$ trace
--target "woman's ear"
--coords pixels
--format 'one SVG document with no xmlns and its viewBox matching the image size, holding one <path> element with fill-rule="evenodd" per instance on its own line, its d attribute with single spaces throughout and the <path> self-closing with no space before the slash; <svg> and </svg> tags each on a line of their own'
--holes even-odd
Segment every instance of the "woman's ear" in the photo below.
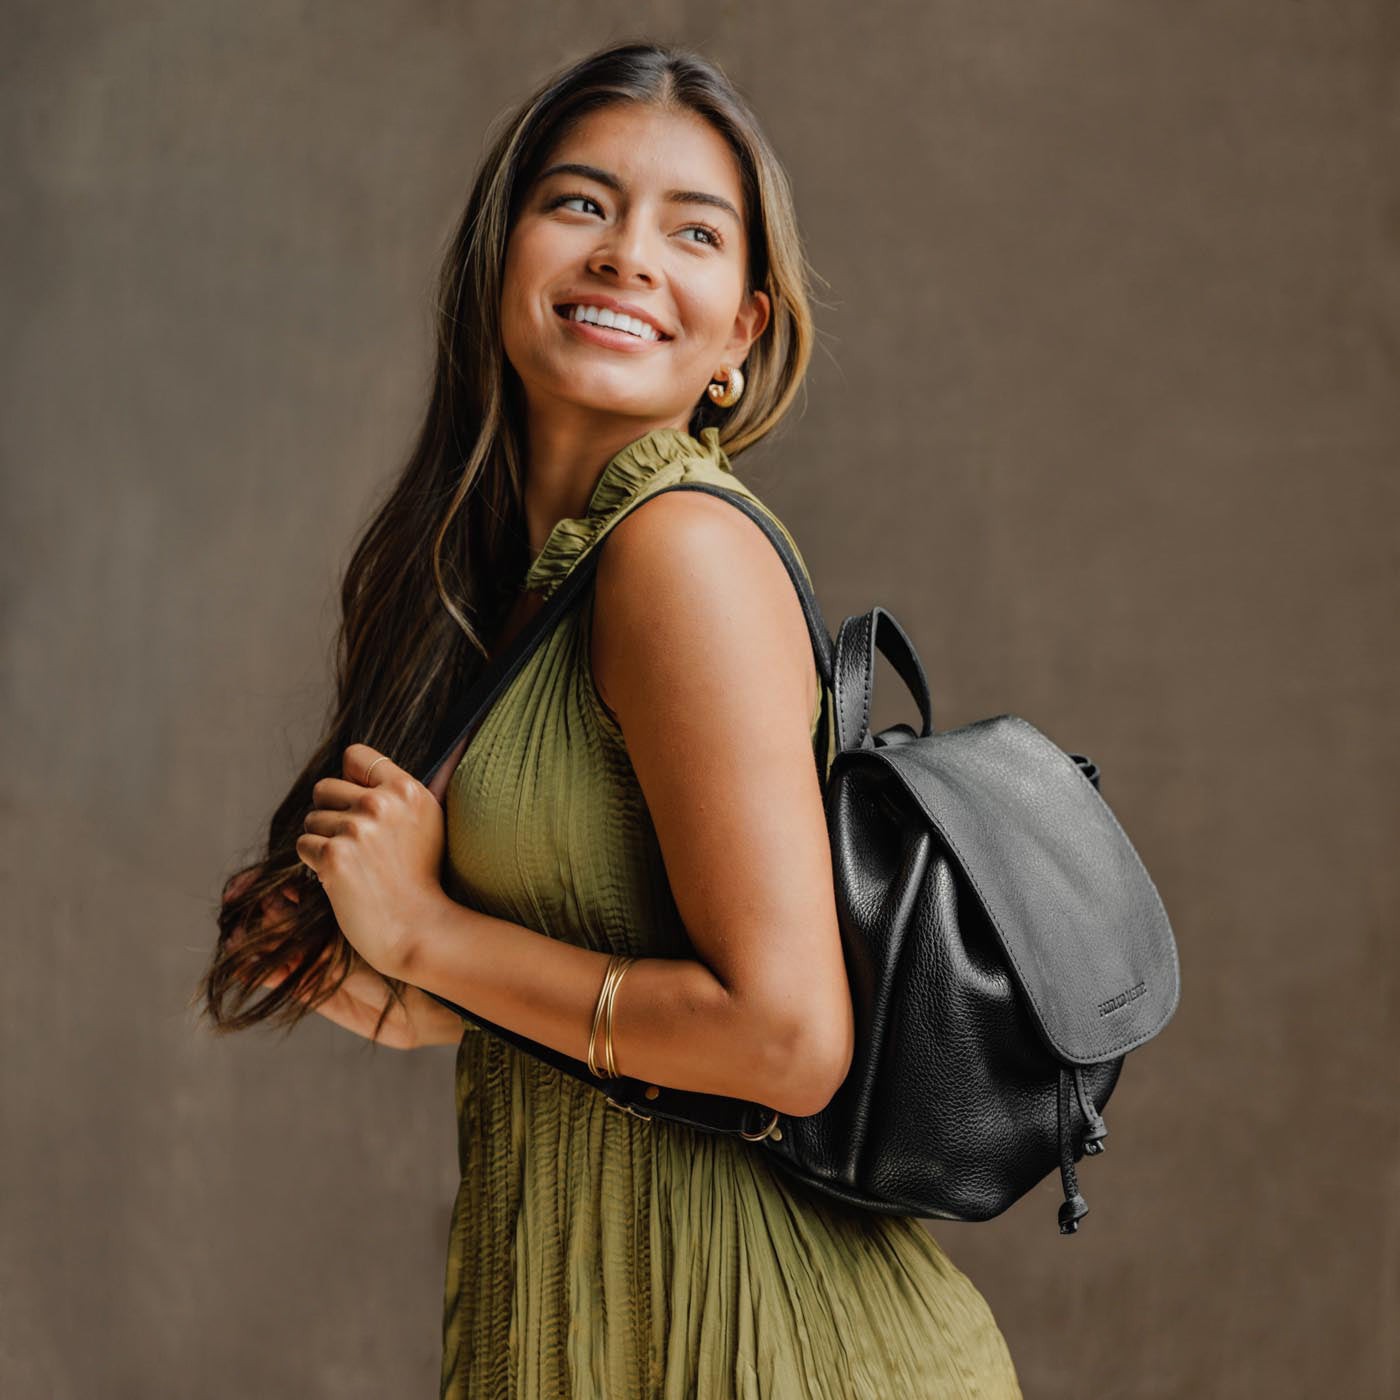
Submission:
<svg viewBox="0 0 1400 1400">
<path fill-rule="evenodd" d="M 752 345 L 765 331 L 771 319 L 771 302 L 768 294 L 757 288 L 747 299 L 735 321 L 735 333 L 725 350 L 732 363 L 740 364 L 747 355 Z"/>
</svg>

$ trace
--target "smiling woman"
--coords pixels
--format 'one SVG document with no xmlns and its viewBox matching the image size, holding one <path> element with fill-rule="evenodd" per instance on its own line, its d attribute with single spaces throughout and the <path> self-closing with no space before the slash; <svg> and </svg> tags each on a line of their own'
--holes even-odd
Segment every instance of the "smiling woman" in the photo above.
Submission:
<svg viewBox="0 0 1400 1400">
<path fill-rule="evenodd" d="M 1012 1358 L 983 1297 L 917 1220 L 851 1210 L 774 1170 L 746 1141 L 619 1112 L 602 1093 L 472 1023 L 444 1024 L 437 996 L 554 1049 L 651 1082 L 756 1101 L 795 1117 L 820 1111 L 847 1074 L 854 1034 L 823 806 L 831 697 L 817 672 L 799 600 L 766 535 L 724 500 L 665 487 L 695 481 L 760 504 L 806 567 L 794 540 L 734 470 L 734 458 L 777 426 L 803 381 L 812 342 L 807 280 L 788 184 L 751 111 L 715 65 L 691 52 L 633 43 L 583 59 L 525 101 L 484 162 L 443 273 L 437 383 L 412 462 L 356 552 L 346 582 L 337 722 L 274 818 L 263 862 L 229 882 L 207 1002 L 222 1029 L 315 1011 L 365 1035 L 369 1005 L 401 1046 L 455 1042 L 460 1175 L 447 1249 L 441 1382 L 443 1400 L 846 1399 L 862 1396 L 1019 1398 Z M 450 696 L 502 650 L 593 549 L 598 570 L 458 749 L 420 783 Z M 230 1016 L 220 1003 L 260 987 L 268 1000 Z M 281 898 L 303 866 L 319 880 Z"/>
</svg>

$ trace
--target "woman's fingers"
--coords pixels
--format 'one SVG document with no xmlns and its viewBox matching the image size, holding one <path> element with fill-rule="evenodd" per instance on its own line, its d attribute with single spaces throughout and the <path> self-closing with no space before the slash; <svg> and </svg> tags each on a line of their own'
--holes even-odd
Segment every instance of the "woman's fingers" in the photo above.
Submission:
<svg viewBox="0 0 1400 1400">
<path fill-rule="evenodd" d="M 285 964 L 277 964 L 259 980 L 258 985 L 263 987 L 274 988 L 281 984 L 291 974 Z"/>
<path fill-rule="evenodd" d="M 240 873 L 229 881 L 221 902 L 227 904 L 241 896 L 262 874 L 261 867 L 253 867 Z M 274 892 L 264 897 L 263 903 L 265 908 L 270 904 L 284 900 L 297 905 L 302 897 L 296 878 L 290 878 L 282 883 Z"/>
<path fill-rule="evenodd" d="M 415 1048 L 417 1041 L 414 1026 L 402 1007 L 392 1006 L 376 1038 L 373 1031 L 389 995 L 389 989 L 383 978 L 356 956 L 350 971 L 332 994 L 311 1009 L 337 1025 L 365 1039 L 377 1039 L 378 1043 L 392 1048 L 407 1049 Z M 291 976 L 291 959 L 283 959 L 275 963 L 257 979 L 256 986 L 274 989 Z M 328 947 L 317 959 L 314 967 L 324 961 L 331 955 Z M 242 926 L 238 926 L 233 937 L 242 935 Z"/>
<path fill-rule="evenodd" d="M 288 918 L 295 907 L 278 893 L 274 893 L 263 900 L 261 906 L 264 927 L 271 928 L 277 928 L 283 920 Z"/>
<path fill-rule="evenodd" d="M 258 877 L 261 871 L 256 866 L 240 873 L 229 881 L 222 900 L 226 904 L 239 897 Z"/>
<path fill-rule="evenodd" d="M 317 808 L 325 810 L 348 810 L 365 791 L 364 785 L 342 778 L 325 777 L 317 781 L 313 788 L 313 800 Z"/>
</svg>

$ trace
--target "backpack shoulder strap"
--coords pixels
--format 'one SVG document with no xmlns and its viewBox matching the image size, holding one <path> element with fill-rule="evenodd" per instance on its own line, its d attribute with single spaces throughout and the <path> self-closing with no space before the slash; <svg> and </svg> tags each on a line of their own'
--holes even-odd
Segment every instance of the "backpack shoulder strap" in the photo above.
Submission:
<svg viewBox="0 0 1400 1400">
<path fill-rule="evenodd" d="M 576 563 L 528 625 L 451 708 L 431 749 L 439 755 L 420 780 L 428 785 L 468 732 L 474 730 L 555 624 L 583 592 L 592 579 L 598 563 L 603 536 L 580 555 Z M 755 521 L 769 538 L 785 564 L 801 602 L 822 683 L 830 690 L 834 683 L 834 647 L 805 568 L 783 529 L 765 507 L 746 493 L 698 481 L 682 481 L 646 494 L 619 515 L 618 520 L 662 495 L 679 490 L 700 491 L 727 500 Z"/>
</svg>

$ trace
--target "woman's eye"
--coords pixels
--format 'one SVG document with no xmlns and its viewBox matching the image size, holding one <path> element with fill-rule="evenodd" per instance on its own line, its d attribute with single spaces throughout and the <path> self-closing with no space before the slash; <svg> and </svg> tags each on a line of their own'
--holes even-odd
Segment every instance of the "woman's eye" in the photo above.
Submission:
<svg viewBox="0 0 1400 1400">
<path fill-rule="evenodd" d="M 719 247 L 723 242 L 722 236 L 717 228 L 704 224 L 688 225 L 684 231 L 696 231 L 704 233 L 707 237 L 706 241 L 712 246 Z"/>
<path fill-rule="evenodd" d="M 686 226 L 681 232 L 699 232 L 707 236 L 702 241 L 705 245 L 719 248 L 723 246 L 724 240 L 721 230 L 711 225 L 699 223 Z M 586 194 L 575 192 L 560 195 L 551 200 L 548 206 L 550 210 L 575 202 L 580 202 L 591 206 L 601 214 L 601 207 L 596 200 Z"/>
<path fill-rule="evenodd" d="M 550 203 L 550 208 L 552 209 L 573 201 L 581 201 L 593 205 L 595 209 L 600 208 L 595 200 L 585 194 L 566 194 L 558 197 Z"/>
</svg>

